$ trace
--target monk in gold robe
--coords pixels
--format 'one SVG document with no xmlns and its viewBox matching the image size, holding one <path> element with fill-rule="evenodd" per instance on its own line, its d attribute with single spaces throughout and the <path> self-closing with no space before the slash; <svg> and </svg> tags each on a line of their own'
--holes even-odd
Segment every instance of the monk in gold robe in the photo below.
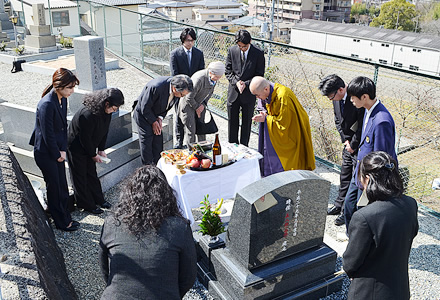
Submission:
<svg viewBox="0 0 440 300">
<path fill-rule="evenodd" d="M 267 176 L 276 173 L 288 170 L 311 170 L 315 169 L 315 160 L 312 143 L 311 132 L 308 115 L 292 91 L 288 88 L 280 84 L 270 82 L 262 77 L 257 76 L 252 79 L 249 87 L 252 94 L 258 98 L 258 104 L 257 109 L 261 112 L 253 117 L 253 121 L 260 122 L 259 139 L 259 145 L 258 150 L 264 156 L 260 163 L 262 176 Z"/>
</svg>

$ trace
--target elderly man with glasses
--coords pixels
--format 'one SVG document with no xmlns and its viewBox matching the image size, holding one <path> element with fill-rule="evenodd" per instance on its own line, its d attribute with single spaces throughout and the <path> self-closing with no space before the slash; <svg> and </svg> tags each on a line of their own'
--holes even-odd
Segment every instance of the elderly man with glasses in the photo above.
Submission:
<svg viewBox="0 0 440 300">
<path fill-rule="evenodd" d="M 328 215 L 339 215 L 335 221 L 335 225 L 340 226 L 345 224 L 344 213 L 343 208 L 345 199 L 356 163 L 358 148 L 362 130 L 362 122 L 364 114 L 364 108 L 357 109 L 350 101 L 347 97 L 347 87 L 344 81 L 335 74 L 331 74 L 322 79 L 318 87 L 322 94 L 333 102 L 335 124 L 344 146 L 342 153 L 342 160 L 340 176 L 340 186 L 338 195 L 334 205 L 328 209 Z"/>
<path fill-rule="evenodd" d="M 178 99 L 185 96 L 189 93 L 193 91 L 193 83 L 190 77 L 186 75 L 177 75 L 173 77 L 169 76 L 164 76 L 153 79 L 147 83 L 134 105 L 134 112 L 133 117 L 138 126 L 139 141 L 140 145 L 141 159 L 143 164 L 156 164 L 158 161 L 163 148 L 162 121 L 168 112 L 175 104 Z"/>
</svg>

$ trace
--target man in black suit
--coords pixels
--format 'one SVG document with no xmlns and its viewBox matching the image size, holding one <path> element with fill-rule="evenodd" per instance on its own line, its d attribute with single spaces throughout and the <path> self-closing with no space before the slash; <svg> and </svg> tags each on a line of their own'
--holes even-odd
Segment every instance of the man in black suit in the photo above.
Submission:
<svg viewBox="0 0 440 300">
<path fill-rule="evenodd" d="M 174 105 L 178 98 L 183 97 L 193 91 L 193 84 L 191 78 L 186 75 L 177 75 L 173 77 L 163 76 L 152 80 L 147 83 L 138 99 L 135 107 L 133 116 L 138 126 L 139 141 L 140 145 L 141 159 L 143 164 L 156 164 L 160 157 L 160 154 L 163 149 L 162 121 L 168 111 Z"/>
<path fill-rule="evenodd" d="M 173 50 L 170 54 L 170 68 L 171 76 L 182 74 L 186 75 L 190 77 L 196 72 L 205 68 L 204 57 L 203 52 L 194 46 L 196 38 L 196 34 L 193 28 L 186 28 L 181 32 L 180 39 L 183 45 Z M 177 108 L 179 100 L 176 101 L 175 108 L 175 115 L 174 130 L 176 138 L 176 145 L 173 147 L 180 149 L 183 147 L 184 131 L 184 126 L 179 116 Z"/>
<path fill-rule="evenodd" d="M 342 154 L 342 162 L 340 176 L 340 184 L 339 193 L 334 205 L 328 209 L 328 215 L 339 215 L 335 222 L 337 226 L 343 225 L 345 223 L 343 210 L 344 202 L 356 163 L 358 147 L 361 136 L 364 112 L 364 108 L 358 109 L 347 99 L 346 84 L 338 75 L 332 74 L 322 79 L 318 87 L 322 94 L 326 96 L 333 101 L 335 125 L 341 137 L 341 142 L 345 145 Z"/>
<path fill-rule="evenodd" d="M 252 95 L 249 89 L 249 85 L 253 77 L 258 76 L 264 77 L 265 65 L 265 60 L 263 51 L 251 44 L 251 36 L 249 32 L 245 30 L 240 30 L 236 33 L 235 40 L 236 45 L 229 48 L 227 57 L 225 74 L 229 82 L 227 103 L 228 117 L 228 139 L 230 143 L 239 143 L 248 146 L 250 135 L 252 118 L 256 101 L 256 97 Z M 240 140 L 238 139 L 239 119 L 240 107 L 242 114 L 242 122 Z"/>
</svg>

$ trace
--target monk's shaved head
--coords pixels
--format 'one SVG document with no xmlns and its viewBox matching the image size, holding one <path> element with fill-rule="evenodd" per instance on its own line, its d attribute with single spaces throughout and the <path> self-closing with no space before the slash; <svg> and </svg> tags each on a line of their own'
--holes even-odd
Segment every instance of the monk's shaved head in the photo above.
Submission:
<svg viewBox="0 0 440 300">
<path fill-rule="evenodd" d="M 252 80 L 250 84 L 249 88 L 252 94 L 257 93 L 263 91 L 263 89 L 270 86 L 270 82 L 264 78 L 260 76 L 255 76 Z"/>
<path fill-rule="evenodd" d="M 258 98 L 261 99 L 265 99 L 269 96 L 270 92 L 270 82 L 264 78 L 259 76 L 255 76 L 252 80 L 249 86 L 250 92 Z"/>
</svg>

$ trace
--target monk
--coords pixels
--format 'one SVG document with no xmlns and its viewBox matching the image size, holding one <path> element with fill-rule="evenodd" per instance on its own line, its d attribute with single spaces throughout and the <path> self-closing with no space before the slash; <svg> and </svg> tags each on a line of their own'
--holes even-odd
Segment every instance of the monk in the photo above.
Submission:
<svg viewBox="0 0 440 300">
<path fill-rule="evenodd" d="M 252 80 L 249 87 L 251 93 L 258 98 L 258 102 L 257 109 L 260 113 L 253 117 L 253 121 L 260 122 L 259 133 L 259 143 L 258 150 L 264 156 L 260 163 L 262 176 L 268 176 L 272 174 L 288 170 L 311 170 L 315 169 L 315 161 L 311 137 L 311 132 L 308 115 L 297 99 L 295 95 L 289 88 L 277 83 L 273 83 L 259 76 L 255 76 Z"/>
</svg>

